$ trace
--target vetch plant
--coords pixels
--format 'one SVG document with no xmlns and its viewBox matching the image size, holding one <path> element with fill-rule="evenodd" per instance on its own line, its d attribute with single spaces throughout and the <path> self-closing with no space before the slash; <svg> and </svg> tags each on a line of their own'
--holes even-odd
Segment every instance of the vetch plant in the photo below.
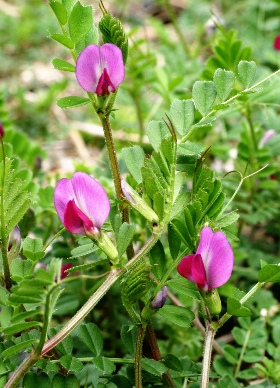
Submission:
<svg viewBox="0 0 280 388">
<path fill-rule="evenodd" d="M 201 80 L 189 85 L 188 69 L 195 69 L 191 44 L 186 51 L 191 58 L 178 58 L 178 77 L 170 81 L 168 71 L 158 73 L 163 85 L 157 85 L 153 77 L 146 79 L 143 74 L 153 74 L 155 62 L 141 61 L 141 46 L 132 46 L 138 51 L 130 78 L 131 85 L 137 80 L 137 99 L 141 98 L 141 81 L 152 91 L 160 90 L 165 99 L 158 102 L 156 93 L 149 97 L 156 108 L 176 96 L 169 109 L 164 106 L 163 119 L 147 123 L 147 144 L 143 147 L 133 144 L 128 134 L 121 154 L 115 144 L 116 133 L 120 127 L 131 126 L 136 120 L 128 115 L 125 72 L 134 56 L 128 57 L 128 41 L 121 22 L 110 14 L 101 2 L 102 17 L 97 28 L 93 23 L 93 8 L 76 1 L 50 0 L 49 4 L 57 19 L 60 32 L 51 34 L 52 38 L 69 50 L 73 63 L 57 58 L 52 61 L 56 69 L 70 72 L 81 87 L 81 96 L 62 97 L 57 103 L 63 109 L 88 105 L 93 110 L 80 111 L 80 116 L 93 113 L 93 119 L 99 120 L 104 133 L 107 161 L 97 166 L 83 166 L 69 179 L 58 171 L 55 188 L 48 184 L 52 180 L 47 176 L 32 179 L 32 174 L 22 167 L 20 158 L 4 140 L 9 132 L 0 125 L 1 156 L 0 187 L 0 247 L 1 251 L 0 310 L 1 339 L 0 348 L 0 386 L 32 388 L 37 386 L 106 387 L 209 387 L 238 386 L 261 377 L 252 366 L 244 379 L 243 361 L 248 365 L 258 362 L 258 368 L 266 377 L 267 385 L 277 381 L 277 376 L 264 368 L 269 368 L 268 357 L 279 358 L 277 318 L 271 334 L 271 316 L 266 320 L 273 341 L 258 354 L 253 336 L 255 330 L 258 342 L 265 319 L 257 319 L 251 326 L 249 316 L 255 319 L 263 291 L 266 304 L 268 290 L 261 290 L 266 284 L 280 281 L 280 268 L 272 255 L 260 255 L 260 262 L 255 259 L 254 234 L 260 224 L 268 226 L 262 233 L 271 242 L 278 231 L 266 220 L 251 225 L 244 222 L 252 217 L 251 202 L 260 197 L 260 206 L 279 201 L 277 180 L 266 179 L 272 174 L 279 174 L 273 165 L 266 166 L 277 152 L 269 147 L 278 134 L 257 129 L 253 112 L 257 104 L 259 115 L 262 109 L 262 97 L 273 89 L 269 81 L 279 70 L 260 79 L 256 64 L 251 58 L 251 51 L 243 47 L 235 32 L 222 30 Z M 233 142 L 239 153 L 233 170 L 220 178 L 211 167 L 212 156 L 220 153 L 225 160 Z M 215 341 L 216 332 L 233 316 L 243 318 L 239 321 L 231 320 L 232 338 L 243 348 L 236 350 L 233 345 Z M 178 28 L 176 17 L 168 5 L 168 12 L 182 44 L 184 38 Z M 146 111 L 139 112 L 143 104 L 135 104 L 144 130 Z M 274 220 L 279 216 L 276 204 L 273 210 Z M 170 40 L 167 30 L 164 25 L 164 40 Z M 159 116 L 154 109 L 151 114 L 149 105 L 149 117 Z M 239 176 L 239 182 L 230 181 L 232 176 Z M 210 145 L 218 139 L 212 154 Z M 275 298 L 267 308 L 277 305 Z M 202 352 L 201 332 L 205 338 Z M 258 291 L 260 296 L 258 300 L 252 298 Z M 260 80 L 253 84 L 256 73 Z M 258 172 L 258 186 L 254 183 Z M 63 228 L 57 232 L 61 221 Z"/>
</svg>

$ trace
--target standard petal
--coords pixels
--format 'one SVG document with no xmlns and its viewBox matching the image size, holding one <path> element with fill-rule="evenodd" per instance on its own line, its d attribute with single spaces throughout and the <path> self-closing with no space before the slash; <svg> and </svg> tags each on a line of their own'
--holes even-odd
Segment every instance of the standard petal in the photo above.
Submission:
<svg viewBox="0 0 280 388">
<path fill-rule="evenodd" d="M 72 183 L 75 195 L 75 201 L 79 209 L 93 222 L 94 226 L 100 230 L 103 224 L 106 220 L 109 214 L 110 210 L 110 203 L 107 195 L 104 189 L 95 179 L 83 172 L 78 172 L 73 175 L 72 179 Z"/>
<path fill-rule="evenodd" d="M 71 180 L 67 179 L 68 178 L 63 178 L 58 182 L 54 191 L 54 204 L 59 217 L 62 223 L 64 223 L 64 217 L 65 209 L 69 201 L 73 199 L 75 195 L 74 192 L 72 185 Z"/>
<path fill-rule="evenodd" d="M 85 235 L 85 223 L 88 227 L 91 223 L 92 230 L 93 229 L 93 225 L 91 220 L 77 207 L 74 200 L 70 200 L 72 201 L 69 201 L 65 209 L 64 218 L 64 222 L 63 222 L 66 229 L 70 232 L 74 234 L 81 235 Z"/>
<path fill-rule="evenodd" d="M 95 93 L 101 75 L 103 71 L 103 67 L 101 67 L 100 56 L 100 50 L 99 46 L 95 45 L 88 45 L 79 55 L 76 64 L 76 77 L 78 82 L 82 88 L 88 92 Z"/>
<path fill-rule="evenodd" d="M 122 51 L 115 44 L 106 43 L 100 47 L 100 60 L 102 69 L 106 69 L 109 76 L 111 82 L 114 86 L 116 88 L 123 82 L 125 74 L 125 69 L 123 61 Z"/>
<path fill-rule="evenodd" d="M 233 269 L 234 263 L 234 255 L 231 247 L 225 235 L 221 232 L 213 233 L 211 229 L 207 227 L 202 230 L 200 243 L 197 252 L 201 254 L 204 263 L 209 290 L 220 287 L 228 281 L 231 275 Z"/>
<path fill-rule="evenodd" d="M 211 243 L 214 233 L 210 227 L 204 227 L 201 232 L 200 236 L 200 240 L 198 248 L 196 253 L 201 255 L 203 261 L 205 265 L 206 263 L 206 259 L 208 256 L 208 254 Z M 206 264 L 205 267 L 206 269 Z"/>
</svg>

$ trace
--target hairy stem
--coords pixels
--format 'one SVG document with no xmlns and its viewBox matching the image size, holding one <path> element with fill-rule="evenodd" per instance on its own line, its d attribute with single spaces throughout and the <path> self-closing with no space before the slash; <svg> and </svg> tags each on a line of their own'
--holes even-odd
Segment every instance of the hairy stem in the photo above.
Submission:
<svg viewBox="0 0 280 388">
<path fill-rule="evenodd" d="M 214 338 L 216 331 L 207 320 L 206 323 L 206 329 L 204 347 L 204 351 L 202 365 L 202 371 L 200 388 L 208 388 L 210 371 L 211 360 L 213 344 Z"/>
<path fill-rule="evenodd" d="M 142 388 L 142 366 L 141 368 L 142 352 L 143 342 L 145 335 L 146 329 L 146 325 L 142 325 L 138 327 L 136 341 L 135 363 L 135 382 L 136 388 Z"/>
<path fill-rule="evenodd" d="M 121 186 L 121 180 L 118 163 L 112 133 L 111 127 L 108 116 L 109 115 L 99 114 L 99 117 L 103 128 L 108 154 L 110 165 L 111 170 L 113 178 L 115 188 L 116 196 L 118 200 L 122 200 L 123 198 Z"/>
<path fill-rule="evenodd" d="M 155 333 L 152 325 L 150 321 L 147 326 L 147 337 L 152 353 L 153 359 L 159 362 L 162 358 L 160 351 L 155 334 Z M 168 371 L 164 373 L 163 373 L 162 377 L 167 385 L 172 388 L 176 388 L 176 386 L 171 377 L 169 372 Z"/>
</svg>

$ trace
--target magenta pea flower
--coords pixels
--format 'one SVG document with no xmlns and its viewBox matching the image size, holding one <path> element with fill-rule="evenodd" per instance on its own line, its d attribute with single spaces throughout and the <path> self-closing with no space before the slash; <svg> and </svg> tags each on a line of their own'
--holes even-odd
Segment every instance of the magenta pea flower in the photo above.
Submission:
<svg viewBox="0 0 280 388">
<path fill-rule="evenodd" d="M 63 264 L 61 267 L 60 279 L 62 280 L 67 277 L 69 273 L 68 272 L 67 270 L 71 268 L 72 268 L 73 264 L 72 266 L 72 263 L 65 263 L 67 264 Z"/>
<path fill-rule="evenodd" d="M 93 178 L 87 174 L 82 172 L 76 172 L 71 179 L 63 178 L 57 184 L 54 193 L 54 204 L 59 217 L 67 230 L 73 234 L 84 235 L 99 236 L 101 228 L 108 216 L 110 211 L 110 205 L 108 197 L 103 187 Z"/>
<path fill-rule="evenodd" d="M 79 55 L 76 64 L 76 78 L 81 87 L 88 92 L 96 94 L 99 96 L 105 96 L 115 92 L 117 87 L 124 81 L 125 70 L 122 53 L 119 47 L 113 44 L 107 43 L 105 45 L 99 46 L 92 44 L 87 46 Z"/>
<path fill-rule="evenodd" d="M 226 283 L 230 279 L 234 264 L 234 257 L 232 249 L 225 235 L 221 232 L 214 233 L 210 227 L 204 227 L 201 232 L 199 245 L 195 254 L 191 254 L 183 258 L 177 269 L 179 274 L 192 282 L 194 282 L 199 289 L 206 292 L 219 287 Z"/>
<path fill-rule="evenodd" d="M 277 35 L 274 40 L 274 45 L 273 43 L 274 48 L 276 51 L 280 51 L 280 35 Z"/>
</svg>

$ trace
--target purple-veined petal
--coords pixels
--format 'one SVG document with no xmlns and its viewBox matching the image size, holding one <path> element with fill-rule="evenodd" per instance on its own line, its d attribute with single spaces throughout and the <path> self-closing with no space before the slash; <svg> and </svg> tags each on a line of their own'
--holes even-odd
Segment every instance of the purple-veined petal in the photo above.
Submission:
<svg viewBox="0 0 280 388">
<path fill-rule="evenodd" d="M 64 178 L 58 182 L 54 191 L 54 204 L 59 217 L 62 223 L 64 223 L 64 217 L 65 209 L 67 205 L 70 200 L 74 199 L 75 196 L 72 184 L 70 179 Z"/>
<path fill-rule="evenodd" d="M 201 254 L 202 258 L 206 272 L 207 282 L 209 290 L 220 287 L 228 281 L 231 275 L 234 264 L 234 257 L 232 249 L 226 237 L 222 232 L 218 232 L 214 233 L 209 227 L 204 227 L 201 233 L 200 242 L 197 250 L 197 254 Z"/>
<path fill-rule="evenodd" d="M 93 178 L 85 173 L 81 172 L 78 172 L 73 175 L 72 180 L 71 180 L 75 196 L 75 202 L 79 209 L 92 221 L 94 226 L 100 230 L 103 224 L 106 220 L 109 214 L 110 210 L 110 203 L 107 195 L 103 187 Z"/>
<path fill-rule="evenodd" d="M 86 231 L 85 224 L 89 230 L 90 229 L 90 225 L 92 230 L 93 230 L 94 226 L 92 222 L 76 205 L 74 200 L 70 200 L 67 204 L 64 215 L 64 222 L 63 222 L 66 229 L 73 234 L 84 235 Z"/>
<path fill-rule="evenodd" d="M 103 74 L 104 69 L 106 69 L 108 78 L 110 82 L 109 84 L 109 88 L 114 88 L 112 92 L 123 82 L 125 71 L 122 54 L 121 50 L 113 44 L 108 43 L 101 46 L 91 45 L 87 46 L 80 54 L 76 63 L 76 78 L 81 87 L 85 90 L 92 93 L 96 93 L 100 78 Z"/>
</svg>

